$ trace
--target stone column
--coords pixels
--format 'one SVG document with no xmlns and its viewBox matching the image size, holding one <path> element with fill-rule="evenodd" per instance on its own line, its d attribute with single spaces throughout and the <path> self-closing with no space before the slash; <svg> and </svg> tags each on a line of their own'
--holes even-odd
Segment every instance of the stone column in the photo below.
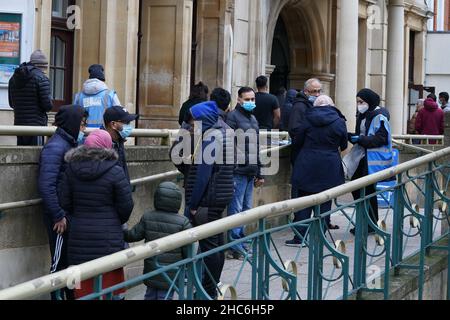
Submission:
<svg viewBox="0 0 450 320">
<path fill-rule="evenodd" d="M 42 50 L 47 57 L 47 58 L 50 63 L 50 53 L 51 31 L 52 9 L 52 1 L 50 0 L 35 1 L 35 8 L 36 12 L 35 21 L 35 36 L 34 40 L 33 51 L 38 49 Z M 22 61 L 29 61 L 29 56 L 27 57 L 22 57 Z"/>
<path fill-rule="evenodd" d="M 336 104 L 347 118 L 347 126 L 350 131 L 354 130 L 356 120 L 355 118 L 356 106 L 358 64 L 356 60 L 358 56 L 358 0 L 342 0 L 339 2 L 340 6 L 338 22 L 339 23 L 336 74 Z"/>
<path fill-rule="evenodd" d="M 386 99 L 386 106 L 389 110 L 391 115 L 390 124 L 391 122 L 392 133 L 397 134 L 403 134 L 404 92 L 404 60 L 404 0 L 390 0 L 388 10 L 388 42 L 387 65 Z"/>
</svg>

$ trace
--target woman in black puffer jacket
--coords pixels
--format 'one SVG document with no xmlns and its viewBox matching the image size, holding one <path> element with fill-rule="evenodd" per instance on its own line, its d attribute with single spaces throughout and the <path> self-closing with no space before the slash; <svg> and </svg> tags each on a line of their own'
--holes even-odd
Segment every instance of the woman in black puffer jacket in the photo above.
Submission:
<svg viewBox="0 0 450 320">
<path fill-rule="evenodd" d="M 68 265 L 76 265 L 96 259 L 122 250 L 124 243 L 123 233 L 121 225 L 128 221 L 134 206 L 131 191 L 131 187 L 122 168 L 117 163 L 118 158 L 117 154 L 112 148 L 112 141 L 110 136 L 106 131 L 96 130 L 90 134 L 86 140 L 85 145 L 70 151 L 66 154 L 65 159 L 68 164 L 61 189 L 61 203 L 68 216 L 69 223 L 68 246 Z M 123 269 L 103 276 L 103 287 L 107 287 L 112 282 L 118 283 L 123 277 Z M 90 292 L 90 283 L 82 283 L 82 288 L 76 292 L 77 298 Z"/>
</svg>

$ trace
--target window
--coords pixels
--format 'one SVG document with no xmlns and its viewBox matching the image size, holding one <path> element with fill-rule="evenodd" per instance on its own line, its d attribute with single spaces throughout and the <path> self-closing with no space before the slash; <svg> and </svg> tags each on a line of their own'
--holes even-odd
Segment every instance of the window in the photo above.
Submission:
<svg viewBox="0 0 450 320">
<path fill-rule="evenodd" d="M 53 35 L 51 39 L 51 48 L 50 71 L 50 76 L 52 87 L 51 93 L 54 100 L 65 100 L 64 93 L 65 78 L 66 66 L 65 60 L 66 48 L 66 42 L 58 36 Z"/>
<path fill-rule="evenodd" d="M 69 5 L 69 0 L 53 0 L 52 3 L 52 15 L 53 17 L 62 18 L 66 18 L 67 16 L 67 9 Z"/>
</svg>

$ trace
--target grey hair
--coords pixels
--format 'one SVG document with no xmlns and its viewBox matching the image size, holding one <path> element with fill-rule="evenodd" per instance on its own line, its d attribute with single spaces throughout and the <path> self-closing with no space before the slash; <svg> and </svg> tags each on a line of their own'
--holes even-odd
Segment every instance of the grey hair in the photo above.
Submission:
<svg viewBox="0 0 450 320">
<path fill-rule="evenodd" d="M 418 99 L 416 103 L 417 106 L 424 106 L 424 103 L 425 99 Z"/>
<path fill-rule="evenodd" d="M 317 82 L 321 85 L 322 85 L 321 81 L 319 79 L 315 78 L 312 78 L 310 79 L 305 82 L 304 89 L 307 90 L 309 86 L 310 87 L 313 84 L 311 83 Z"/>
</svg>

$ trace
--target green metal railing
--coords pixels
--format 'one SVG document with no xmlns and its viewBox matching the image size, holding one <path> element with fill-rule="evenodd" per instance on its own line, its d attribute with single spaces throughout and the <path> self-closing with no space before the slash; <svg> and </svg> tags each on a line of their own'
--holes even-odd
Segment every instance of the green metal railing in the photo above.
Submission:
<svg viewBox="0 0 450 320">
<path fill-rule="evenodd" d="M 202 285 L 202 275 L 210 275 L 203 262 L 204 257 L 217 252 L 223 252 L 238 244 L 246 243 L 252 252 L 243 251 L 243 261 L 227 260 L 229 266 L 233 265 L 235 273 L 230 285 L 216 284 L 221 298 L 228 296 L 255 299 L 308 299 L 312 300 L 333 299 L 365 298 L 367 294 L 379 295 L 383 300 L 390 297 L 392 271 L 397 277 L 405 270 L 415 270 L 418 278 L 418 298 L 423 299 L 427 271 L 426 260 L 435 250 L 445 251 L 449 255 L 449 222 L 448 210 L 450 199 L 446 194 L 450 179 L 450 168 L 448 160 L 450 148 L 446 148 L 377 173 L 345 184 L 315 195 L 264 205 L 238 214 L 153 241 L 52 274 L 0 291 L 0 299 L 26 299 L 40 296 L 67 286 L 71 287 L 83 280 L 94 278 L 95 292 L 81 299 L 111 299 L 115 290 L 136 286 L 157 275 L 163 275 L 178 299 L 209 299 Z M 159 269 L 108 288 L 102 288 L 100 275 L 148 258 L 157 259 L 160 254 L 184 246 L 188 246 L 188 255 L 182 261 L 169 265 L 162 265 Z M 257 230 L 242 239 L 235 240 L 208 252 L 198 252 L 198 241 L 242 225 L 257 224 Z M 271 219 L 290 216 L 293 212 L 310 207 L 314 207 L 314 214 L 310 219 L 293 223 L 290 219 L 286 224 L 272 227 Z M 348 200 L 348 193 L 373 184 L 385 181 L 390 178 L 396 179 L 392 185 L 355 200 Z M 284 240 L 297 233 L 299 225 L 307 228 L 303 241 L 306 247 L 284 248 Z M 378 197 L 388 203 L 387 207 L 380 210 L 380 219 L 372 222 L 369 212 L 369 202 L 372 197 Z M 328 216 L 347 222 L 343 232 L 329 230 L 324 219 Z M 321 214 L 320 205 L 332 199 L 335 203 L 331 211 Z M 347 232 L 351 226 L 355 226 L 355 238 Z M 168 270 L 176 270 L 176 277 L 170 278 L 168 274 Z M 412 256 L 418 256 L 418 262 L 412 263 L 407 259 Z M 368 229 L 369 225 L 375 230 L 375 234 L 369 235 Z M 249 290 L 247 296 L 242 295 L 245 290 Z M 450 299 L 450 288 L 446 296 Z"/>
</svg>

